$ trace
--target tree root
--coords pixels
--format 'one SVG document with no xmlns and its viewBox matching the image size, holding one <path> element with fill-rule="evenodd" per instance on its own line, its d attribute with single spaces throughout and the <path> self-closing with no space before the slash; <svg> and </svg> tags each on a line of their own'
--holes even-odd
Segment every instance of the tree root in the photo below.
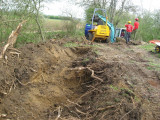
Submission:
<svg viewBox="0 0 160 120">
<path fill-rule="evenodd" d="M 90 69 L 92 68 L 87 67 L 88 70 L 92 72 L 91 77 L 96 79 L 102 82 L 103 82 L 103 79 L 100 78 L 94 75 L 94 70 Z"/>
<path fill-rule="evenodd" d="M 13 30 L 8 39 L 8 41 L 6 45 L 5 45 L 3 49 L 1 54 L 0 55 L 0 59 L 4 58 L 5 53 L 8 47 L 13 47 L 13 46 L 15 43 L 19 34 L 22 27 L 22 24 L 26 22 L 25 20 L 20 23 L 19 24 L 14 32 Z"/>
<path fill-rule="evenodd" d="M 61 114 L 62 111 L 60 106 L 59 105 L 57 112 L 58 110 L 58 114 L 55 120 L 58 120 L 60 118 Z"/>
<path fill-rule="evenodd" d="M 95 77 L 94 71 L 95 70 L 93 70 L 89 67 L 79 67 L 75 68 L 71 68 L 70 70 L 83 70 L 88 69 L 91 73 L 91 77 L 100 81 L 103 82 L 104 80 L 96 76 Z M 100 72 L 102 72 L 101 70 Z"/>
<path fill-rule="evenodd" d="M 81 106 L 77 103 L 73 102 L 68 99 L 67 100 L 68 102 L 72 104 L 76 105 L 80 107 L 83 107 Z"/>
</svg>

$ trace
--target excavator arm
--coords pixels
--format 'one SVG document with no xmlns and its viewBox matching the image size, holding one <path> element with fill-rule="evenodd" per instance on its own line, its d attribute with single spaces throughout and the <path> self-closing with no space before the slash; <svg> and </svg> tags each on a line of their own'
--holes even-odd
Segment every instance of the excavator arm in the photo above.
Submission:
<svg viewBox="0 0 160 120">
<path fill-rule="evenodd" d="M 110 35 L 110 39 L 112 43 L 115 42 L 114 35 L 115 32 L 113 24 L 111 23 L 107 20 L 107 24 L 109 27 L 111 31 Z M 95 14 L 98 15 L 99 18 L 105 22 L 106 22 L 106 17 L 103 16 L 97 13 Z"/>
</svg>

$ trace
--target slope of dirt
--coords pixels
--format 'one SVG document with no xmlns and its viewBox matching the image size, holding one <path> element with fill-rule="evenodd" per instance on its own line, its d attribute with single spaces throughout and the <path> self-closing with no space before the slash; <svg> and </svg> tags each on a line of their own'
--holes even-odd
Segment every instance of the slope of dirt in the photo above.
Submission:
<svg viewBox="0 0 160 120">
<path fill-rule="evenodd" d="M 1 66 L 0 71 L 0 119 L 4 120 L 8 119 L 15 120 L 17 119 L 22 120 L 49 120 L 54 119 L 58 120 L 62 119 L 71 120 L 114 120 L 120 119 L 129 120 L 160 120 L 160 85 L 159 72 L 147 70 L 148 62 L 145 58 L 148 54 L 135 45 L 141 44 L 133 42 L 129 45 L 126 45 L 125 42 L 120 42 L 112 44 L 107 44 L 95 43 L 92 45 L 84 45 L 83 42 L 76 42 L 79 47 L 64 47 L 67 41 L 74 42 L 78 40 L 68 38 L 68 40 L 52 40 L 45 43 L 40 43 L 36 45 L 32 44 L 28 44 L 17 50 L 11 49 L 7 51 L 6 60 L 1 60 L 0 63 Z M 21 55 L 15 54 L 19 51 Z"/>
<path fill-rule="evenodd" d="M 89 80 L 88 73 L 84 71 L 78 72 L 70 67 L 73 60 L 77 59 L 79 54 L 83 57 L 83 53 L 90 55 L 90 47 L 82 48 L 84 47 L 76 48 L 72 48 L 72 49 L 61 46 L 57 43 L 51 41 L 46 43 L 41 43 L 37 45 L 29 44 L 18 50 L 9 50 L 7 53 L 7 60 L 0 62 L 1 66 L 0 71 L 0 113 L 3 114 L 7 114 L 7 118 L 14 119 L 23 119 L 27 120 L 32 119 L 46 119 L 47 114 L 49 114 L 50 107 L 56 108 L 58 104 L 67 104 L 67 99 L 72 100 L 76 99 L 81 88 L 79 87 L 81 83 Z M 19 58 L 17 54 L 12 54 L 13 51 L 21 51 Z M 76 53 L 80 49 L 81 53 Z"/>
</svg>

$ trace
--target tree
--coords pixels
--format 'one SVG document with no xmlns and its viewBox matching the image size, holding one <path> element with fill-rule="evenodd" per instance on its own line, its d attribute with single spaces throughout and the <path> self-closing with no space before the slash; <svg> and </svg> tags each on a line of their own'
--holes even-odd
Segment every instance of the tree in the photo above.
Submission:
<svg viewBox="0 0 160 120">
<path fill-rule="evenodd" d="M 17 25 L 23 20 L 27 20 L 26 24 L 23 27 L 23 31 L 25 30 L 26 33 L 32 33 L 34 32 L 35 34 L 35 38 L 34 36 L 30 36 L 33 38 L 28 38 L 30 37 L 26 34 L 23 34 L 19 36 L 24 36 L 23 40 L 26 39 L 30 40 L 31 39 L 36 39 L 40 37 L 44 42 L 44 36 L 43 32 L 42 19 L 43 18 L 41 12 L 40 12 L 44 6 L 43 3 L 48 2 L 55 1 L 53 0 L 1 0 L 0 3 L 1 6 L 0 11 L 0 33 L 1 41 L 5 41 L 8 37 L 12 30 L 14 30 Z M 36 30 L 39 33 L 35 33 Z"/>
<path fill-rule="evenodd" d="M 33 0 L 34 7 L 35 11 L 34 16 L 35 14 L 35 19 L 38 26 L 41 37 L 42 41 L 44 41 L 44 36 L 40 22 L 39 17 L 40 13 L 38 12 L 40 12 L 41 4 L 42 0 Z"/>
<path fill-rule="evenodd" d="M 107 14 L 110 22 L 114 24 L 115 26 L 119 26 L 118 25 L 123 17 L 130 11 L 131 11 L 135 10 L 135 6 L 132 4 L 131 0 L 84 0 L 79 3 L 79 4 L 85 6 L 86 17 L 86 21 L 89 22 L 89 21 L 92 17 L 94 9 L 95 8 L 102 8 L 107 10 Z"/>
</svg>

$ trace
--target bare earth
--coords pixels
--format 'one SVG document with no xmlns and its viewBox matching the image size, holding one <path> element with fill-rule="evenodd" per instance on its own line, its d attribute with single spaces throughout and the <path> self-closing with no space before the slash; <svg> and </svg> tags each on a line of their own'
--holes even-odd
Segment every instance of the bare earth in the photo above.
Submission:
<svg viewBox="0 0 160 120">
<path fill-rule="evenodd" d="M 74 42 L 78 40 L 71 38 L 66 39 L 52 40 L 44 43 L 34 44 L 28 44 L 17 50 L 21 52 L 20 56 L 12 53 L 16 51 L 12 49 L 7 51 L 6 60 L 0 60 L 0 120 L 160 120 L 160 72 L 155 69 L 148 69 L 151 67 L 148 63 L 152 62 L 158 64 L 159 59 L 152 54 L 140 48 L 141 43 L 127 45 L 122 41 L 113 44 L 99 43 L 95 43 L 91 45 L 83 41 L 79 42 Z M 69 48 L 64 46 L 69 42 L 73 42 L 77 44 L 77 47 L 70 46 Z"/>
</svg>

